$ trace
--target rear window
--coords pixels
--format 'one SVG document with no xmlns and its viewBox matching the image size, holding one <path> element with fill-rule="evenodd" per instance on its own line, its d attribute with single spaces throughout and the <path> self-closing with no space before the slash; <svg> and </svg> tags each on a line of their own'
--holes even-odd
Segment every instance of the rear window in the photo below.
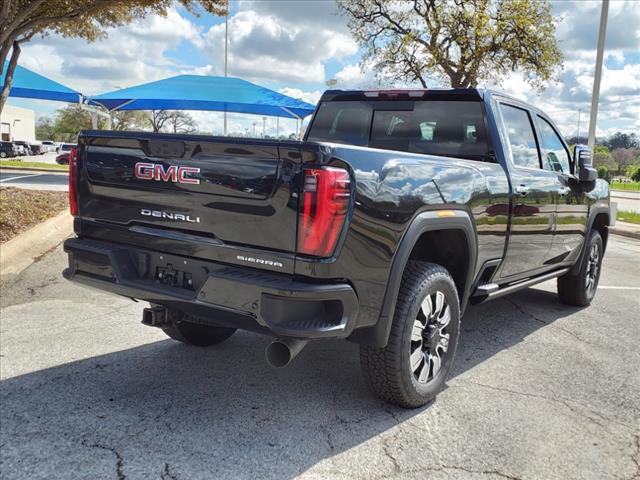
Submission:
<svg viewBox="0 0 640 480">
<path fill-rule="evenodd" d="M 488 155 L 488 145 L 481 103 L 476 101 L 432 100 L 400 102 L 397 109 L 392 109 L 392 102 L 351 101 L 339 102 L 322 102 L 309 132 L 308 140 L 331 142 L 416 153 L 486 160 Z"/>
</svg>

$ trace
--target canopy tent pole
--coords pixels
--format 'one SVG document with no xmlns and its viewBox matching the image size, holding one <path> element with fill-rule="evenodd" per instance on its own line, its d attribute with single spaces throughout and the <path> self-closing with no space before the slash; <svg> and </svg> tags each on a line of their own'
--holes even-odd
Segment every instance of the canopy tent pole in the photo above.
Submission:
<svg viewBox="0 0 640 480">
<path fill-rule="evenodd" d="M 227 0 L 227 6 L 225 20 L 225 38 L 224 59 L 224 77 L 228 77 L 228 25 L 229 1 Z M 224 136 L 227 136 L 227 109 L 225 103 L 224 116 L 224 126 L 223 128 Z"/>
</svg>

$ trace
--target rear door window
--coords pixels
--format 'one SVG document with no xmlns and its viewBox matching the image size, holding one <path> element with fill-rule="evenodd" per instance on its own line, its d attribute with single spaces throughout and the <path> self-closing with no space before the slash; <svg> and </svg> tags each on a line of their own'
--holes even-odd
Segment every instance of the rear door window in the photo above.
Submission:
<svg viewBox="0 0 640 480">
<path fill-rule="evenodd" d="M 526 110 L 506 104 L 500 104 L 500 108 L 510 147 L 512 162 L 515 166 L 530 168 L 540 168 L 540 162 L 538 150 L 533 127 L 529 114 Z"/>
</svg>

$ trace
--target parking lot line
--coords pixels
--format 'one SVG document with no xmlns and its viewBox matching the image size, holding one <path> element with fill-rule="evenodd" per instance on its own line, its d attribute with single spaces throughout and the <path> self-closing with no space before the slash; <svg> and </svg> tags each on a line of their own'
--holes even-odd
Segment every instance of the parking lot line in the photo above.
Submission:
<svg viewBox="0 0 640 480">
<path fill-rule="evenodd" d="M 610 289 L 629 290 L 640 290 L 640 287 L 620 286 L 598 286 L 599 289 Z"/>
<path fill-rule="evenodd" d="M 28 175 L 24 175 L 0 179 L 0 183 L 16 180 L 24 178 L 29 178 L 39 176 L 43 174 L 30 174 Z"/>
</svg>

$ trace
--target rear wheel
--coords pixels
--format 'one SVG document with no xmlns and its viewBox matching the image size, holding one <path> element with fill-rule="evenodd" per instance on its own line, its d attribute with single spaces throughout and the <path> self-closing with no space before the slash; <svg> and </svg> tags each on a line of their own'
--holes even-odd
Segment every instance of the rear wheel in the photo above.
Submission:
<svg viewBox="0 0 640 480">
<path fill-rule="evenodd" d="M 405 270 L 387 345 L 382 348 L 361 345 L 360 356 L 363 373 L 372 390 L 383 400 L 408 408 L 418 407 L 430 402 L 443 387 L 452 364 L 457 346 L 460 326 L 460 311 L 458 295 L 454 282 L 447 270 L 438 265 L 424 262 L 410 261 Z"/>
<path fill-rule="evenodd" d="M 168 323 L 162 329 L 166 335 L 173 339 L 186 344 L 202 347 L 211 346 L 222 342 L 229 338 L 237 329 L 232 328 L 204 325 L 193 321 L 193 317 L 177 311 L 167 311 L 167 317 Z"/>
<path fill-rule="evenodd" d="M 596 294 L 604 251 L 604 246 L 601 236 L 597 230 L 593 230 L 588 238 L 587 249 L 582 261 L 579 272 L 575 275 L 565 275 L 558 278 L 557 283 L 558 296 L 563 303 L 575 306 L 586 306 L 590 304 Z"/>
</svg>

